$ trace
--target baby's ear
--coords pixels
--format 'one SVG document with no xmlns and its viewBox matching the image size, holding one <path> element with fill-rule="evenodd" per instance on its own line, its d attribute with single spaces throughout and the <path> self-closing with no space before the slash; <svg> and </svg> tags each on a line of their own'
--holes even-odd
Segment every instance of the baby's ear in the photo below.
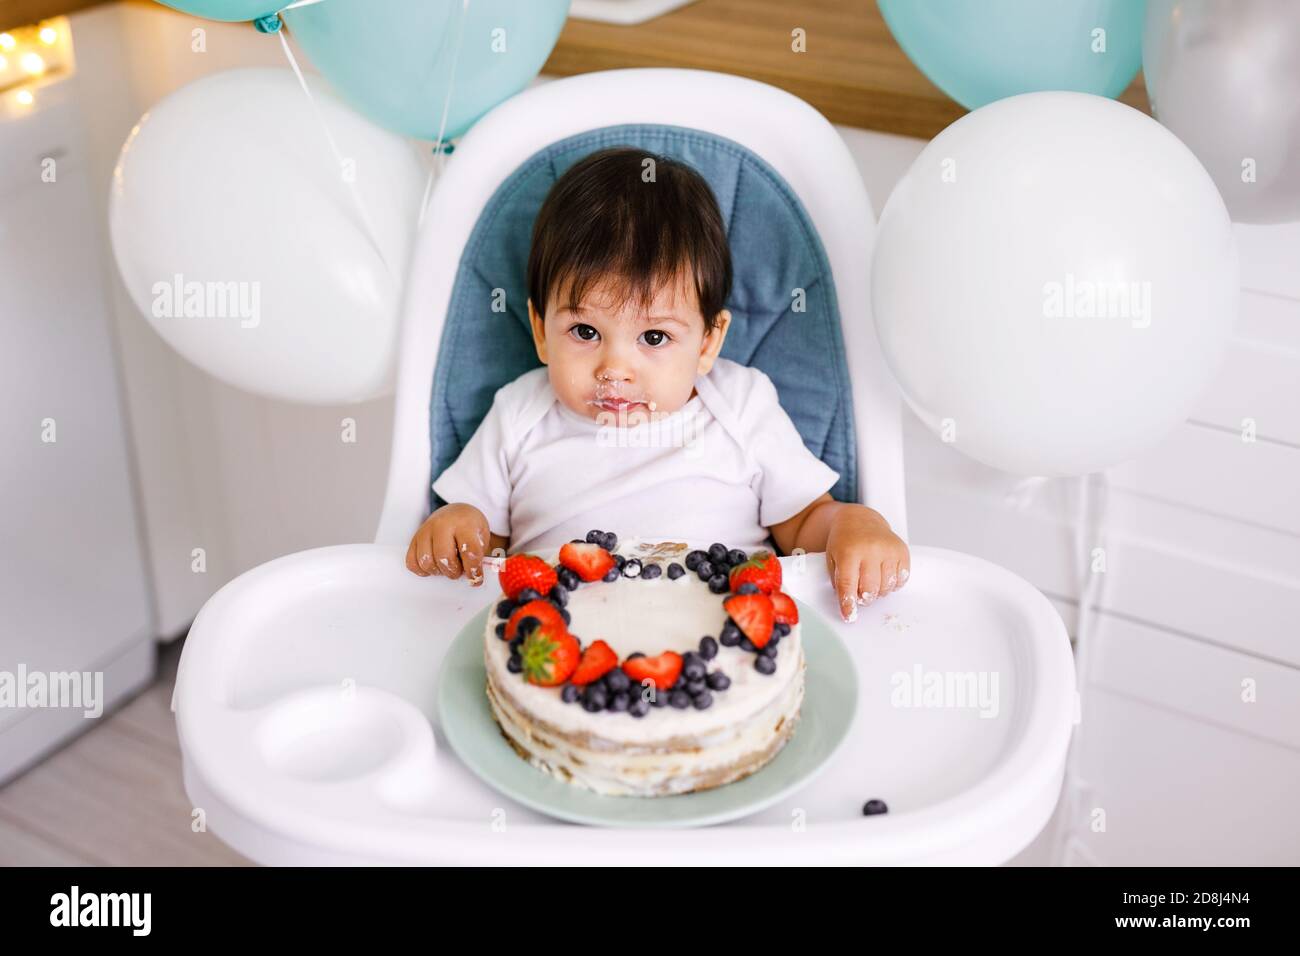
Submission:
<svg viewBox="0 0 1300 956">
<path fill-rule="evenodd" d="M 536 351 L 540 361 L 547 365 L 546 348 L 543 317 L 539 315 L 533 305 L 530 297 L 527 302 L 530 324 Z"/>
<path fill-rule="evenodd" d="M 731 319 L 731 314 L 728 310 L 724 309 L 719 312 L 713 329 L 708 333 L 703 341 L 700 359 L 698 366 L 699 374 L 707 374 L 721 350 Z"/>
</svg>

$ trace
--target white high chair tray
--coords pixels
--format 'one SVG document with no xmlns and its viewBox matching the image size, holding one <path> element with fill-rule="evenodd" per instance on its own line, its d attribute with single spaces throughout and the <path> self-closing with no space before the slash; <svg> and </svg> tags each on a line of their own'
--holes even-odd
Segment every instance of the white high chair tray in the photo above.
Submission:
<svg viewBox="0 0 1300 956">
<path fill-rule="evenodd" d="M 215 834 L 256 862 L 282 864 L 410 863 L 529 864 L 566 863 L 1000 863 L 1027 846 L 1049 818 L 1059 796 L 1073 715 L 1074 667 L 1064 624 L 1046 598 L 1013 573 L 977 558 L 944 549 L 912 546 L 912 577 L 904 589 L 861 609 L 854 623 L 840 622 L 822 553 L 782 559 L 786 591 L 818 610 L 843 638 L 858 669 L 859 708 L 848 738 L 825 769 L 803 788 L 766 810 L 727 825 L 691 830 L 607 829 L 563 824 L 515 803 L 474 777 L 445 745 L 436 726 L 435 690 L 442 655 L 467 620 L 500 595 L 492 574 L 481 588 L 441 578 L 419 578 L 405 569 L 403 547 L 371 544 L 321 548 L 270 561 L 230 582 L 205 605 L 188 635 L 173 702 L 182 746 L 186 791 Z M 862 805 L 874 797 L 887 802 L 888 814 L 863 817 Z"/>
</svg>

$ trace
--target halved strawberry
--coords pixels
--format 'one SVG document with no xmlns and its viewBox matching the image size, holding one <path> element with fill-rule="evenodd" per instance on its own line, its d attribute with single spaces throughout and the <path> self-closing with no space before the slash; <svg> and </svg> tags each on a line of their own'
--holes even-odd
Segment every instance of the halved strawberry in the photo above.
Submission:
<svg viewBox="0 0 1300 956">
<path fill-rule="evenodd" d="M 798 612 L 796 602 L 783 591 L 775 591 L 770 596 L 774 610 L 774 620 L 778 623 L 782 623 L 792 625 L 798 623 Z"/>
<path fill-rule="evenodd" d="M 550 624 L 561 630 L 567 630 L 567 626 L 557 607 L 548 600 L 536 599 L 519 606 L 510 616 L 507 622 L 503 639 L 512 641 L 517 634 L 519 622 L 525 617 L 530 616 L 536 617 L 542 624 Z"/>
<path fill-rule="evenodd" d="M 566 631 L 545 623 L 528 634 L 520 649 L 523 668 L 522 673 L 528 682 L 540 686 L 556 686 L 567 680 L 577 668 L 580 658 L 580 652 L 577 639 Z"/>
<path fill-rule="evenodd" d="M 732 568 L 729 575 L 729 586 L 732 592 L 737 591 L 741 585 L 748 582 L 756 585 L 762 593 L 767 594 L 780 590 L 782 579 L 781 564 L 776 556 L 766 551 L 756 551 L 748 560 Z"/>
<path fill-rule="evenodd" d="M 554 568 L 539 557 L 529 554 L 517 554 L 507 557 L 499 575 L 499 579 L 503 592 L 513 601 L 523 589 L 531 587 L 544 596 L 556 585 L 557 578 Z"/>
<path fill-rule="evenodd" d="M 667 690 L 675 683 L 682 670 L 683 660 L 679 654 L 671 651 L 665 651 L 655 657 L 637 657 L 625 661 L 622 666 L 623 671 L 636 683 L 640 684 L 647 679 L 652 681 L 657 690 Z"/>
<path fill-rule="evenodd" d="M 724 607 L 744 635 L 758 648 L 764 647 L 770 639 L 775 621 L 773 602 L 765 593 L 754 594 L 732 595 L 723 601 Z"/>
<path fill-rule="evenodd" d="M 584 686 L 601 677 L 618 666 L 618 656 L 607 643 L 602 640 L 597 639 L 583 651 L 579 665 L 569 679 L 575 685 Z"/>
<path fill-rule="evenodd" d="M 585 582 L 599 581 L 615 564 L 614 558 L 608 551 L 599 545 L 592 543 L 576 543 L 570 542 L 564 544 L 559 551 L 559 562 L 564 566 L 574 571 Z"/>
</svg>

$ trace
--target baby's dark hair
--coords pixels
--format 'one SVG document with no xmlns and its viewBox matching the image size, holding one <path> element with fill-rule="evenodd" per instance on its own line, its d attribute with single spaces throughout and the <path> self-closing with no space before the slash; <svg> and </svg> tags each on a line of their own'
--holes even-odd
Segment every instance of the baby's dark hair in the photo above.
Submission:
<svg viewBox="0 0 1300 956">
<path fill-rule="evenodd" d="M 550 292 L 567 289 L 566 308 L 576 310 L 593 284 L 604 276 L 612 277 L 625 302 L 635 295 L 642 307 L 648 307 L 660 285 L 690 271 L 707 333 L 715 327 L 732 285 L 732 266 L 727 238 L 718 203 L 706 181 L 688 164 L 631 147 L 613 147 L 589 155 L 567 170 L 551 188 L 534 223 L 527 273 L 528 293 L 538 314 L 544 318 Z"/>
</svg>

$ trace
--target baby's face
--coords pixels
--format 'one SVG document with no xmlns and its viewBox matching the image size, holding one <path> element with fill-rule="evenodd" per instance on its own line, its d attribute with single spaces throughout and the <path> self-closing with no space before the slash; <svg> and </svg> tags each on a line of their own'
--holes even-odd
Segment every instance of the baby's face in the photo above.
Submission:
<svg viewBox="0 0 1300 956">
<path fill-rule="evenodd" d="M 539 358 L 548 366 L 550 381 L 558 399 L 577 414 L 618 425 L 636 423 L 676 411 L 692 397 L 695 376 L 708 372 L 721 348 L 730 316 L 726 309 L 720 314 L 717 326 L 708 336 L 689 275 L 662 285 L 648 308 L 643 311 L 634 298 L 621 302 L 611 282 L 597 283 L 575 312 L 567 309 L 564 296 L 552 292 L 543 322 L 529 301 L 530 317 Z"/>
</svg>

